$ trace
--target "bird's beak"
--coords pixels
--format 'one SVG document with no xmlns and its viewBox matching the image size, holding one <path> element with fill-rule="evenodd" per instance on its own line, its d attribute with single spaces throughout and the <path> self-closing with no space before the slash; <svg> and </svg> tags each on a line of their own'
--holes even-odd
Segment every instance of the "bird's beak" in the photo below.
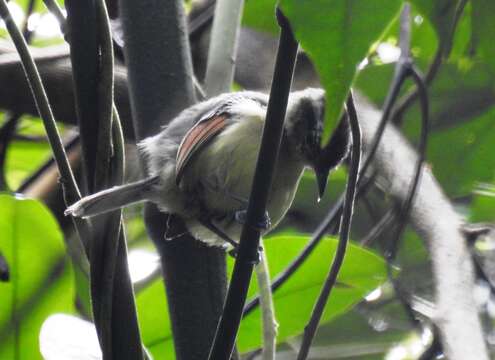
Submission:
<svg viewBox="0 0 495 360">
<path fill-rule="evenodd" d="M 320 201 L 324 194 L 326 188 L 328 176 L 329 174 L 329 170 L 319 166 L 315 166 L 314 170 L 315 170 L 316 177 L 318 188 L 319 195 L 318 197 L 318 201 Z"/>
</svg>

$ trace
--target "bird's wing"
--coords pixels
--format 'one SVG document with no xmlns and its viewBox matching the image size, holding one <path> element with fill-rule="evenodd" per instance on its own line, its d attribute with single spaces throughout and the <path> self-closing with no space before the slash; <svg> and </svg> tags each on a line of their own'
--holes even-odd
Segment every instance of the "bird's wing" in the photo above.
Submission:
<svg viewBox="0 0 495 360">
<path fill-rule="evenodd" d="M 227 123 L 228 113 L 223 113 L 213 112 L 200 120 L 189 130 L 183 138 L 178 148 L 176 162 L 176 184 L 179 184 L 186 168 L 192 158 L 215 136 L 226 127 Z"/>
</svg>

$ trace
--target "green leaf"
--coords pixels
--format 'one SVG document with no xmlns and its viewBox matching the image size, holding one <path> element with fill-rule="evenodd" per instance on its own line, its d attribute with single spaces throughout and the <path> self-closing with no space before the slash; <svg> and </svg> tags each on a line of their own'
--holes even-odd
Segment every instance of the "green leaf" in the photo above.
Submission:
<svg viewBox="0 0 495 360">
<path fill-rule="evenodd" d="M 9 265 L 11 277 L 9 283 L 0 283 L 0 359 L 41 359 L 38 342 L 38 334 L 44 320 L 50 315 L 57 312 L 74 312 L 74 290 L 72 269 L 67 262 L 63 237 L 58 225 L 48 209 L 38 201 L 22 199 L 2 194 L 0 200 L 0 250 L 6 258 Z"/>
<path fill-rule="evenodd" d="M 170 359 L 174 358 L 171 325 L 168 313 L 168 306 L 162 279 L 158 279 L 145 289 L 139 293 L 136 299 L 136 304 L 138 312 L 138 316 L 141 332 L 141 337 L 145 346 L 151 353 L 154 359 Z"/>
<path fill-rule="evenodd" d="M 280 324 L 278 341 L 281 342 L 302 332 L 326 275 L 337 244 L 335 239 L 325 238 L 301 268 L 274 294 L 275 308 L 277 319 Z M 386 269 L 384 261 L 372 252 L 351 244 L 348 249 L 345 261 L 338 280 L 341 284 L 334 289 L 328 306 L 321 321 L 328 322 L 347 310 L 386 279 Z M 137 295 L 137 306 L 143 342 L 155 358 L 173 358 L 173 350 L 170 321 L 168 317 L 166 297 L 161 279 Z M 308 241 L 307 237 L 281 235 L 265 239 L 265 249 L 267 253 L 272 278 L 286 267 L 301 250 Z M 255 310 L 242 321 L 238 341 L 239 350 L 243 352 L 259 347 L 261 343 L 261 327 L 259 310 Z M 249 297 L 255 296 L 257 289 L 256 279 L 253 275 L 248 294 Z M 233 260 L 229 258 L 228 262 L 229 272 L 233 267 Z"/>
<path fill-rule="evenodd" d="M 44 142 L 15 141 L 10 144 L 7 152 L 6 167 L 7 181 L 10 187 L 14 189 L 18 188 L 26 177 L 28 176 L 42 165 L 46 161 L 50 158 L 51 154 L 50 148 L 48 144 Z"/>
<path fill-rule="evenodd" d="M 474 21 L 472 21 L 472 36 L 473 46 L 477 51 L 483 60 L 487 62 L 491 67 L 491 68 L 495 73 L 495 47 L 492 40 L 495 38 L 495 2 L 492 0 L 473 0 L 472 3 L 473 17 Z"/>
<path fill-rule="evenodd" d="M 260 31 L 274 34 L 278 34 L 280 30 L 275 17 L 276 0 L 250 0 L 245 2 L 243 14 L 242 24 Z"/>
<path fill-rule="evenodd" d="M 274 293 L 274 302 L 276 318 L 279 325 L 277 340 L 280 343 L 295 335 L 302 333 L 325 278 L 337 246 L 337 240 L 332 238 L 325 238 L 302 266 L 291 278 Z M 322 319 L 322 323 L 330 321 L 346 311 L 379 285 L 386 280 L 386 269 L 385 262 L 375 254 L 358 246 L 350 244 L 347 250 L 345 261 L 338 277 L 339 284 L 333 290 Z M 273 278 L 287 266 L 306 244 L 309 238 L 302 236 L 281 236 L 268 237 L 264 242 L 264 247 L 269 260 L 270 272 Z M 261 338 L 261 317 L 259 308 L 251 313 L 242 321 L 237 343 L 240 351 L 245 352 L 259 347 Z M 252 296 L 256 293 L 257 285 L 253 275 L 248 296 Z"/>
<path fill-rule="evenodd" d="M 377 41 L 397 14 L 401 4 L 399 0 L 377 0 L 373 1 L 365 0 L 316 0 L 312 1 L 290 0 L 281 0 L 280 4 L 284 13 L 289 19 L 297 39 L 314 63 L 326 92 L 326 122 L 323 139 L 324 143 L 328 140 L 341 112 L 342 106 L 357 71 L 358 64 L 364 59 L 373 43 Z"/>
<path fill-rule="evenodd" d="M 491 184 L 481 184 L 475 192 L 474 199 L 472 203 L 470 217 L 470 221 L 475 222 L 495 222 L 495 186 L 493 180 Z"/>
<path fill-rule="evenodd" d="M 432 165 L 433 172 L 447 193 L 452 196 L 461 196 L 469 194 L 473 191 L 476 182 L 488 182 L 495 178 L 495 139 L 495 107 L 491 109 L 479 117 L 468 122 L 431 135 L 429 139 L 428 154 L 427 158 Z"/>
<path fill-rule="evenodd" d="M 411 1 L 424 16 L 431 22 L 435 29 L 438 37 L 442 45 L 444 54 L 448 54 L 452 46 L 451 41 L 455 19 L 456 11 L 461 0 L 413 0 Z"/>
</svg>

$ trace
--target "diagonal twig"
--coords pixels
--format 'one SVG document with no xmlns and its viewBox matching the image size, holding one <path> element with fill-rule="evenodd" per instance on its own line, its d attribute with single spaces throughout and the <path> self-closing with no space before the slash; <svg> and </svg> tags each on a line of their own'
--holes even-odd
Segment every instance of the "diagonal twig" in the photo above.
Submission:
<svg viewBox="0 0 495 360">
<path fill-rule="evenodd" d="M 248 206 L 246 221 L 241 234 L 239 249 L 222 315 L 209 356 L 210 360 L 230 359 L 238 330 L 253 268 L 258 258 L 258 250 L 260 233 L 255 224 L 264 216 L 270 188 L 283 130 L 283 126 L 298 45 L 294 37 L 288 21 L 279 9 L 277 9 L 277 17 L 281 30 L 276 62 L 265 123 Z"/>
<path fill-rule="evenodd" d="M 338 274 L 344 259 L 346 249 L 350 231 L 355 196 L 358 180 L 359 168 L 361 156 L 361 131 L 353 99 L 352 92 L 346 103 L 352 137 L 351 161 L 342 216 L 342 221 L 340 231 L 340 236 L 338 246 L 331 266 L 329 272 L 313 310 L 310 319 L 305 328 L 301 346 L 297 358 L 299 360 L 303 360 L 307 358 L 311 344 L 316 333 L 317 328 L 325 307 L 329 298 L 331 291 L 336 283 Z"/>
</svg>

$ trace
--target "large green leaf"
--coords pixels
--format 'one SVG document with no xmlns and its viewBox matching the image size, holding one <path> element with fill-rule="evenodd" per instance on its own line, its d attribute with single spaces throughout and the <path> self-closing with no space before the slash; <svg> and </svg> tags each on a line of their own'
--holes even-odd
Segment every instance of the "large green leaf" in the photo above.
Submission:
<svg viewBox="0 0 495 360">
<path fill-rule="evenodd" d="M 51 314 L 58 312 L 74 312 L 74 291 L 72 271 L 66 260 L 65 248 L 62 235 L 57 223 L 49 211 L 40 202 L 33 200 L 20 199 L 9 195 L 1 194 L 0 201 L 0 250 L 6 258 L 10 268 L 11 280 L 6 283 L 0 283 L 0 359 L 41 359 L 38 342 L 38 334 L 44 320 Z"/>
<path fill-rule="evenodd" d="M 324 281 L 337 246 L 337 239 L 325 238 L 302 266 L 274 295 L 274 302 L 276 317 L 279 325 L 277 341 L 282 342 L 293 336 L 302 333 Z M 375 254 L 358 246 L 351 244 L 348 248 L 344 264 L 338 276 L 339 283 L 333 291 L 322 318 L 322 323 L 330 321 L 350 308 L 386 279 L 386 271 L 385 262 Z M 308 241 L 308 237 L 300 236 L 285 236 L 281 235 L 265 239 L 265 244 L 272 277 L 282 271 L 301 250 Z M 261 332 L 260 311 L 258 308 L 242 320 L 238 341 L 238 345 L 241 352 L 249 351 L 260 346 Z M 257 286 L 256 281 L 252 281 L 249 292 L 250 297 L 256 293 Z"/>
<path fill-rule="evenodd" d="M 495 1 L 491 0 L 472 0 L 473 16 L 474 21 L 472 21 L 472 34 L 473 46 L 484 60 L 489 64 L 495 73 L 495 47 L 492 40 L 495 38 Z"/>
<path fill-rule="evenodd" d="M 395 17 L 401 5 L 401 0 L 316 0 L 312 1 L 290 0 L 281 0 L 280 4 L 285 14 L 289 19 L 297 39 L 314 63 L 326 92 L 326 124 L 323 138 L 323 142 L 327 142 L 341 112 L 342 106 L 356 73 L 358 64 L 364 59 L 374 42 L 378 40 Z"/>
<path fill-rule="evenodd" d="M 274 298 L 277 320 L 280 324 L 278 341 L 281 342 L 292 336 L 302 333 L 314 303 L 328 271 L 337 243 L 335 239 L 325 238 L 305 263 L 275 294 Z M 386 270 L 384 261 L 372 252 L 351 244 L 348 249 L 345 262 L 338 279 L 340 283 L 334 290 L 322 320 L 328 322 L 347 310 L 386 279 Z M 166 310 L 167 304 L 162 282 L 157 280 L 154 284 L 137 295 L 137 304 L 143 342 L 156 358 L 173 359 L 173 350 L 170 323 Z M 265 250 L 269 259 L 270 272 L 273 277 L 285 268 L 306 244 L 309 238 L 301 236 L 285 236 L 281 235 L 265 239 Z M 239 351 L 244 352 L 259 347 L 261 343 L 261 327 L 259 310 L 255 310 L 242 321 L 238 341 Z M 255 277 L 252 278 L 248 296 L 256 295 L 257 287 Z M 233 260 L 228 260 L 229 271 L 233 268 Z"/>
</svg>

